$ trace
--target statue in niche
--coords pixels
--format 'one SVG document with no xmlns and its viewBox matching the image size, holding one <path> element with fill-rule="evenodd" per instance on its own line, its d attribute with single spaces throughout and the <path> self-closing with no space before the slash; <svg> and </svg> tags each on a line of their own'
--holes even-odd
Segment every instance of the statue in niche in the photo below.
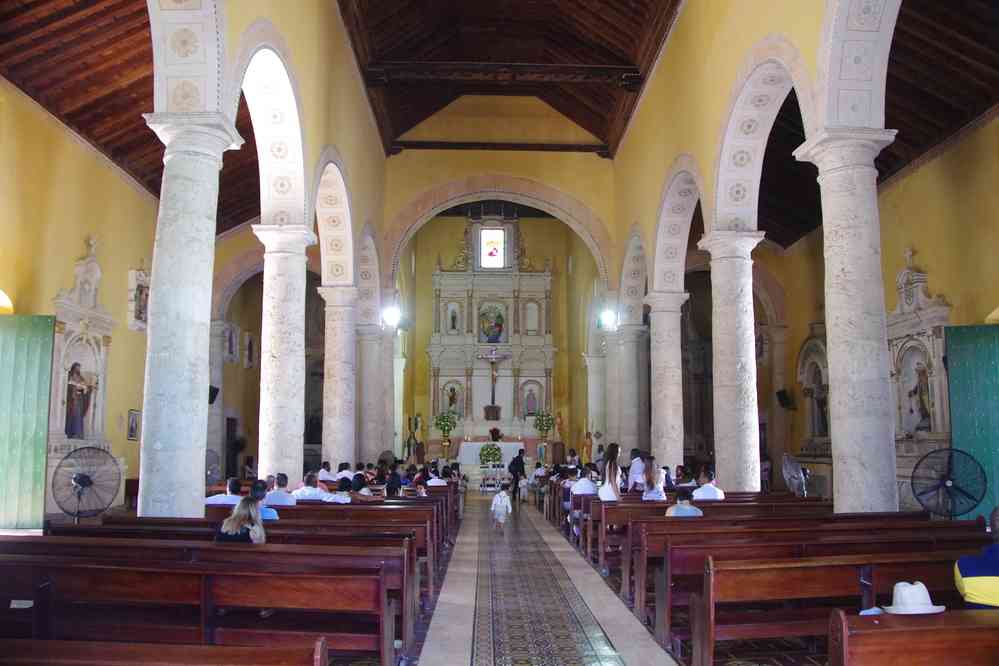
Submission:
<svg viewBox="0 0 999 666">
<path fill-rule="evenodd" d="M 448 332 L 453 334 L 459 332 L 459 313 L 457 304 L 451 303 L 448 306 Z"/>
<path fill-rule="evenodd" d="M 91 407 L 93 393 L 97 386 L 96 378 L 88 379 L 82 374 L 80 362 L 74 362 L 68 373 L 66 399 L 65 435 L 69 439 L 85 439 L 85 421 Z"/>
<path fill-rule="evenodd" d="M 929 381 L 928 370 L 923 362 L 917 361 L 914 366 L 915 379 L 916 383 L 908 393 L 909 401 L 909 415 L 918 415 L 918 420 L 915 419 L 915 431 L 930 431 L 931 427 L 930 419 L 931 415 L 929 389 Z"/>
<path fill-rule="evenodd" d="M 533 416 L 538 413 L 538 398 L 533 388 L 529 388 L 524 401 L 524 417 Z"/>
<path fill-rule="evenodd" d="M 457 405 L 458 399 L 456 387 L 452 386 L 449 389 L 447 396 L 448 404 L 448 411 L 457 411 Z"/>
</svg>

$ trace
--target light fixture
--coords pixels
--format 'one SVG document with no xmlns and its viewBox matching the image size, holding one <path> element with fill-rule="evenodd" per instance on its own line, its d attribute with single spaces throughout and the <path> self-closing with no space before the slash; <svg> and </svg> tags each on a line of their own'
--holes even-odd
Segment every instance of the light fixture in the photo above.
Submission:
<svg viewBox="0 0 999 666">
<path fill-rule="evenodd" d="M 9 314 L 14 314 L 14 309 L 13 304 L 11 300 L 6 293 L 0 290 L 0 314 L 4 315 Z"/>
<path fill-rule="evenodd" d="M 393 305 L 394 306 L 389 306 L 383 309 L 382 314 L 382 320 L 386 326 L 393 327 L 393 328 L 397 327 L 401 319 L 401 312 L 399 308 Z"/>
<path fill-rule="evenodd" d="M 602 327 L 606 330 L 615 330 L 617 325 L 617 317 L 615 312 L 610 309 L 606 309 L 601 312 L 599 319 Z"/>
</svg>

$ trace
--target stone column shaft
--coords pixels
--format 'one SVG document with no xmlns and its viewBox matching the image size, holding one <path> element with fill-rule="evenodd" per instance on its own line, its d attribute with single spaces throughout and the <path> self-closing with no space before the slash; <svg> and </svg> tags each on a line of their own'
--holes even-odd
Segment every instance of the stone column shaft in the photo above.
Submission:
<svg viewBox="0 0 999 666">
<path fill-rule="evenodd" d="M 155 234 L 148 311 L 138 507 L 139 516 L 164 517 L 204 517 L 205 448 L 207 435 L 211 296 L 219 175 L 223 151 L 243 144 L 231 120 L 219 113 L 176 114 L 159 113 L 145 115 L 147 123 L 166 146 L 159 210 Z"/>
<path fill-rule="evenodd" d="M 513 334 L 521 334 L 520 311 L 520 301 L 519 290 L 515 289 L 513 292 Z"/>
<path fill-rule="evenodd" d="M 606 358 L 601 354 L 583 354 L 587 370 L 587 418 L 586 429 L 593 433 L 595 444 L 607 443 L 607 393 Z M 599 432 L 601 437 L 596 437 Z M 596 453 L 595 448 L 592 455 Z"/>
<path fill-rule="evenodd" d="M 385 413 L 382 376 L 381 327 L 369 324 L 357 326 L 359 376 L 360 380 L 358 405 L 359 437 L 359 462 L 375 462 L 382 449 L 382 430 Z"/>
<path fill-rule="evenodd" d="M 553 391 L 552 380 L 552 368 L 545 368 L 545 403 L 544 410 L 548 413 L 554 415 Z"/>
<path fill-rule="evenodd" d="M 465 413 L 462 417 L 475 420 L 476 416 L 474 405 L 473 368 L 468 366 L 465 370 L 465 385 L 466 389 L 465 394 Z"/>
<path fill-rule="evenodd" d="M 605 394 L 607 438 L 607 444 L 619 442 L 621 405 L 619 379 L 620 359 L 620 348 L 618 342 L 618 331 L 608 331 L 605 337 L 606 345 L 606 385 Z"/>
<path fill-rule="evenodd" d="M 432 397 L 432 413 L 430 416 L 430 422 L 432 425 L 434 419 L 439 412 L 439 400 L 440 396 L 439 387 L 439 379 L 440 369 L 435 366 L 432 370 L 432 379 L 431 383 Z M 469 398 L 466 395 L 466 405 Z"/>
<path fill-rule="evenodd" d="M 384 416 L 382 432 L 382 450 L 394 450 L 396 437 L 395 424 L 395 344 L 397 333 L 397 328 L 386 325 L 382 333 L 382 364 L 381 375 L 383 383 L 383 394 Z"/>
<path fill-rule="evenodd" d="M 668 466 L 672 469 L 683 463 L 684 443 L 684 420 L 682 346 L 682 307 L 690 295 L 684 292 L 663 292 L 655 291 L 649 293 L 645 300 L 650 307 L 651 365 L 651 449 L 658 466 Z"/>
<path fill-rule="evenodd" d="M 313 231 L 302 225 L 283 226 L 258 224 L 251 228 L 265 246 L 260 351 L 260 388 L 258 474 L 261 479 L 270 474 L 286 473 L 291 486 L 296 486 L 303 476 L 305 379 L 305 335 L 306 247 L 316 241 Z"/>
<path fill-rule="evenodd" d="M 640 415 L 642 411 L 640 389 L 640 362 L 639 346 L 645 335 L 645 327 L 640 325 L 621 325 L 618 330 L 618 377 L 619 405 L 618 442 L 622 451 L 626 455 L 633 448 L 640 448 Z"/>
<path fill-rule="evenodd" d="M 209 361 L 210 365 L 209 378 L 210 385 L 219 389 L 215 401 L 208 407 L 207 450 L 215 452 L 218 456 L 220 474 L 225 475 L 225 422 L 223 396 L 225 344 L 228 325 L 224 320 L 211 321 Z"/>
<path fill-rule="evenodd" d="M 873 160 L 894 138 L 894 130 L 839 128 L 822 130 L 795 151 L 796 158 L 817 164 L 822 205 L 824 242 L 826 335 L 830 382 L 829 406 L 834 474 L 834 503 L 836 512 L 868 512 L 898 510 L 898 489 L 896 481 L 895 420 L 892 407 L 877 192 L 877 172 Z"/>
<path fill-rule="evenodd" d="M 348 462 L 353 466 L 357 460 L 356 427 L 357 386 L 356 373 L 356 308 L 358 288 L 338 285 L 338 287 L 320 287 L 319 292 L 326 302 L 325 313 L 325 341 L 323 395 L 323 429 L 322 458 L 335 466 L 342 462 Z"/>
<path fill-rule="evenodd" d="M 473 295 L 473 290 L 467 290 L 466 299 L 466 334 L 474 334 L 474 325 L 477 319 L 477 314 L 474 310 Z"/>
<path fill-rule="evenodd" d="M 434 328 L 433 330 L 434 334 L 440 333 L 440 325 L 442 316 L 446 316 L 446 313 L 442 313 L 441 308 L 441 289 L 434 289 Z"/>
<path fill-rule="evenodd" d="M 552 332 L 552 326 L 551 324 L 553 316 L 552 305 L 552 299 L 551 290 L 546 290 L 545 295 L 544 322 L 545 335 L 550 335 Z"/>
<path fill-rule="evenodd" d="M 512 370 L 513 386 L 513 414 L 508 418 L 515 419 L 521 419 L 520 390 L 520 368 L 515 366 Z"/>
<path fill-rule="evenodd" d="M 763 232 L 716 230 L 699 242 L 699 248 L 711 252 L 713 383 L 713 401 L 716 472 L 720 488 L 733 491 L 760 491 L 759 425 L 754 312 L 751 251 L 763 238 Z"/>
</svg>

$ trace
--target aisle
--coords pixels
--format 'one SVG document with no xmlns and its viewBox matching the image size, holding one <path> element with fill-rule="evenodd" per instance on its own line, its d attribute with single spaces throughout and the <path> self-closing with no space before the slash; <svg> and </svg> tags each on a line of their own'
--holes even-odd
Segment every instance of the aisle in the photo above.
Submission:
<svg viewBox="0 0 999 666">
<path fill-rule="evenodd" d="M 669 658 L 581 556 L 528 504 L 522 504 L 501 535 L 492 529 L 488 512 L 491 497 L 469 491 L 463 524 L 420 660 L 420 664 L 527 665 L 606 665 L 672 663 Z"/>
</svg>

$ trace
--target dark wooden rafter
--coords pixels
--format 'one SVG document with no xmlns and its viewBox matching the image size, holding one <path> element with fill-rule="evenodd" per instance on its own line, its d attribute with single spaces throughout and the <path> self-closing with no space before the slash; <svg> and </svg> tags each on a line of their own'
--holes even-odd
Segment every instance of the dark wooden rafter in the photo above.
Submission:
<svg viewBox="0 0 999 666">
<path fill-rule="evenodd" d="M 485 83 L 501 84 L 514 83 L 574 85 L 605 85 L 615 86 L 634 92 L 641 86 L 641 77 L 637 67 L 627 66 L 572 64 L 457 62 L 410 62 L 390 61 L 374 63 L 365 68 L 365 80 L 370 87 L 416 82 Z"/>
<path fill-rule="evenodd" d="M 397 140 L 393 144 L 392 154 L 406 150 L 485 150 L 531 152 L 564 152 L 595 153 L 602 157 L 609 157 L 609 148 L 604 144 L 565 144 L 543 143 L 507 142 L 438 141 L 412 141 Z"/>
</svg>

